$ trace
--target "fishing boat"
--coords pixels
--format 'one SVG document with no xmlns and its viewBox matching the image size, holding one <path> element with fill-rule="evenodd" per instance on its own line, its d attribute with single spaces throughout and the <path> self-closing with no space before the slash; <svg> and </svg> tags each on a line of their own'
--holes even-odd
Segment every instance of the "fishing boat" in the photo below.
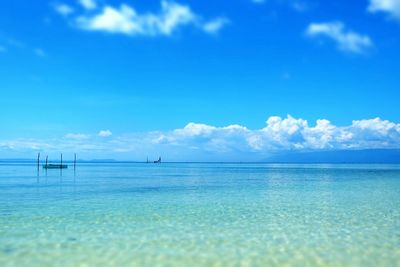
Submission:
<svg viewBox="0 0 400 267">
<path fill-rule="evenodd" d="M 161 157 L 159 157 L 159 159 L 153 162 L 156 163 L 161 163 Z"/>
<path fill-rule="evenodd" d="M 64 169 L 68 168 L 68 165 L 64 164 L 63 163 L 63 157 L 61 152 L 61 159 L 60 164 L 49 164 L 48 161 L 48 156 L 46 156 L 46 163 L 42 165 L 44 167 L 42 168 L 49 169 Z M 75 162 L 76 160 L 76 154 L 75 156 Z"/>
<path fill-rule="evenodd" d="M 64 169 L 68 168 L 68 165 L 64 164 L 43 164 L 43 168 L 48 169 Z"/>
</svg>

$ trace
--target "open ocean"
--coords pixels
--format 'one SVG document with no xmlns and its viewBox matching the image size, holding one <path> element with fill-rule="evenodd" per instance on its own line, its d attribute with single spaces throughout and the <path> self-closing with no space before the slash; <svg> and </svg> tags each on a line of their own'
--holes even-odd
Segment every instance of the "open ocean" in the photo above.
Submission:
<svg viewBox="0 0 400 267">
<path fill-rule="evenodd" d="M 0 163 L 0 266 L 61 266 L 303 266 L 400 266 L 400 165 L 282 164 L 190 164 L 182 163 L 144 164 L 113 163 L 107 164 L 78 164 L 75 174 L 71 164 L 67 170 L 41 170 L 38 177 L 35 164 L 19 163 Z"/>
</svg>

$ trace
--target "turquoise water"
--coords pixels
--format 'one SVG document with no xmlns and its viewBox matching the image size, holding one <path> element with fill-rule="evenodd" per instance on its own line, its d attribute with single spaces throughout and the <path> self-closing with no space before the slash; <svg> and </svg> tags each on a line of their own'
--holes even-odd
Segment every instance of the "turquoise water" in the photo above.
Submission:
<svg viewBox="0 0 400 267">
<path fill-rule="evenodd" d="M 77 167 L 75 175 L 73 169 L 40 171 L 39 177 L 33 164 L 4 164 L 0 165 L 0 266 L 211 266 L 400 266 L 400 165 L 316 165 L 274 164 L 84 164 Z"/>
</svg>

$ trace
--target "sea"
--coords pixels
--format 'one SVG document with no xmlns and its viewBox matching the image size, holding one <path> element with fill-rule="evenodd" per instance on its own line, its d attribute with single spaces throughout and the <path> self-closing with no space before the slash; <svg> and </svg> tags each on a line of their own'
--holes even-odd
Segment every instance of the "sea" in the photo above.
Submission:
<svg viewBox="0 0 400 267">
<path fill-rule="evenodd" d="M 400 165 L 370 164 L 274 164 L 252 163 L 164 163 L 160 164 L 132 163 L 78 163 L 75 169 L 71 163 L 67 169 L 43 169 L 30 162 L 1 162 L 0 167 L 0 267 L 47 266 L 152 266 L 336 266 L 400 266 Z"/>
</svg>

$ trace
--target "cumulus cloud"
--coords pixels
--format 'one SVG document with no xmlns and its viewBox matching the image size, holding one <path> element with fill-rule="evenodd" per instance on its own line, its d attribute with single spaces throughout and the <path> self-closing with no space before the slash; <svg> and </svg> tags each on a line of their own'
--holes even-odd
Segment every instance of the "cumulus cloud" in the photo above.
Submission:
<svg viewBox="0 0 400 267">
<path fill-rule="evenodd" d="M 252 130 L 240 125 L 232 125 L 224 127 L 218 127 L 202 124 L 190 123 L 182 129 L 178 129 L 167 133 L 163 133 L 154 139 L 154 143 L 194 147 L 200 147 L 206 150 L 210 150 L 217 151 L 221 150 L 228 151 L 251 151 L 255 152 L 289 150 L 319 150 L 362 149 L 385 148 L 400 148 L 400 124 L 398 124 L 377 118 L 368 120 L 354 120 L 350 126 L 345 126 L 339 127 L 334 125 L 329 121 L 325 119 L 317 120 L 314 126 L 310 126 L 307 120 L 294 118 L 289 115 L 285 118 L 274 116 L 270 117 L 266 122 L 266 126 L 262 129 Z"/>
<path fill-rule="evenodd" d="M 372 47 L 373 44 L 369 36 L 360 34 L 347 29 L 343 23 L 336 21 L 338 22 L 316 23 L 311 23 L 306 30 L 306 34 L 311 37 L 326 37 L 331 39 L 337 43 L 339 49 L 345 51 L 356 53 L 360 53 L 364 51 L 368 48 Z"/>
<path fill-rule="evenodd" d="M 55 4 L 54 7 L 55 11 L 63 16 L 67 16 L 73 13 L 74 13 L 74 9 L 70 6 L 66 4 Z"/>
<path fill-rule="evenodd" d="M 96 1 L 94 0 L 79 0 L 79 2 L 85 9 L 89 10 L 96 9 L 97 5 Z"/>
<path fill-rule="evenodd" d="M 372 13 L 380 12 L 384 12 L 389 14 L 392 18 L 400 19 L 400 0 L 370 0 L 369 2 L 368 11 Z"/>
<path fill-rule="evenodd" d="M 246 154 L 246 158 L 261 159 L 267 154 L 291 151 L 305 152 L 314 151 L 357 150 L 370 149 L 400 149 L 400 124 L 378 118 L 352 121 L 351 125 L 337 126 L 325 119 L 320 119 L 311 124 L 306 120 L 288 115 L 287 117 L 272 116 L 267 119 L 265 126 L 259 129 L 250 129 L 244 126 L 235 124 L 221 127 L 198 123 L 188 123 L 185 127 L 168 131 L 161 131 L 127 134 L 115 136 L 108 130 L 101 130 L 96 136 L 109 138 L 98 138 L 94 135 L 75 133 L 70 133 L 61 138 L 56 138 L 48 140 L 21 139 L 11 140 L 0 140 L 0 151 L 59 151 L 83 153 L 95 155 L 96 157 L 97 153 L 116 156 L 122 153 L 131 157 L 143 158 L 150 153 L 157 155 L 167 155 L 171 158 L 182 159 L 193 159 L 194 155 L 202 155 L 202 159 L 206 160 L 211 158 L 218 159 L 218 155 L 223 155 L 224 160 L 229 157 L 234 160 Z"/>
<path fill-rule="evenodd" d="M 112 132 L 109 130 L 101 130 L 100 132 L 99 130 L 98 136 L 103 137 L 108 137 L 112 136 Z"/>
<path fill-rule="evenodd" d="M 99 31 L 117 34 L 122 34 L 132 36 L 160 36 L 158 35 L 168 36 L 172 34 L 182 27 L 187 26 L 192 26 L 202 30 L 207 33 L 215 33 L 222 29 L 227 24 L 228 20 L 224 18 L 217 18 L 209 20 L 205 20 L 199 15 L 192 11 L 189 6 L 170 1 L 163 0 L 161 3 L 161 10 L 156 13 L 147 12 L 143 13 L 137 12 L 135 8 L 127 4 L 122 4 L 118 7 L 106 5 L 96 13 L 86 13 L 76 16 L 73 21 L 74 25 L 81 29 L 89 31 Z M 87 9 L 94 9 L 97 7 L 96 2 L 87 0 L 81 0 L 80 3 Z M 61 11 L 58 5 L 55 11 Z M 69 12 L 60 12 L 64 15 Z"/>
<path fill-rule="evenodd" d="M 131 35 L 169 35 L 180 26 L 181 26 L 196 22 L 196 16 L 189 7 L 171 2 L 162 1 L 162 10 L 160 14 L 146 14 L 142 15 L 137 13 L 132 7 L 124 4 L 118 9 L 114 8 L 110 6 L 106 6 L 101 13 L 96 15 L 93 17 L 80 17 L 77 21 L 80 27 L 87 30 L 97 30 L 115 33 L 121 33 Z"/>
</svg>

